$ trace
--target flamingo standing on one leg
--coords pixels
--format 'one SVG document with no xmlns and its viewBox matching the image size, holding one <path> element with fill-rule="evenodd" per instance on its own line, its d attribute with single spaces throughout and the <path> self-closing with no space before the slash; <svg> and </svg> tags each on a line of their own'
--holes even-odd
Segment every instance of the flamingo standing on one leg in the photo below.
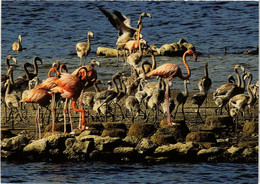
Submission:
<svg viewBox="0 0 260 184">
<path fill-rule="evenodd" d="M 188 72 L 186 76 L 183 76 L 182 73 L 181 69 L 178 65 L 169 63 L 168 64 L 164 64 L 160 66 L 154 70 L 146 74 L 146 78 L 148 78 L 152 76 L 157 76 L 168 79 L 166 87 L 166 90 L 165 97 L 167 105 L 167 123 L 172 126 L 175 124 L 170 121 L 169 104 L 169 93 L 168 95 L 169 87 L 169 81 L 175 77 L 179 77 L 180 79 L 185 80 L 189 79 L 191 75 L 191 71 L 187 63 L 186 59 L 186 55 L 193 55 L 194 58 L 197 59 L 197 57 L 196 53 L 192 50 L 189 50 L 185 52 L 183 56 L 183 63 L 185 66 Z"/>
</svg>

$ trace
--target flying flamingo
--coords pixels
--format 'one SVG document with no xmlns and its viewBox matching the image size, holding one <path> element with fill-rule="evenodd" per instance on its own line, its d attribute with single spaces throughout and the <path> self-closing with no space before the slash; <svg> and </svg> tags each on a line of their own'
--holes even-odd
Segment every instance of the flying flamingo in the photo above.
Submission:
<svg viewBox="0 0 260 184">
<path fill-rule="evenodd" d="M 109 21 L 112 25 L 114 27 L 118 30 L 118 38 L 116 43 L 117 47 L 117 65 L 115 66 L 118 66 L 119 58 L 119 50 L 123 50 L 124 52 L 124 60 L 126 60 L 125 57 L 125 45 L 128 41 L 133 39 L 136 37 L 138 29 L 135 28 L 130 25 L 131 21 L 132 20 L 119 12 L 120 11 L 115 10 L 111 13 L 101 7 L 99 7 L 100 11 L 107 17 Z M 142 35 L 140 35 L 140 38 L 142 38 Z"/>
<path fill-rule="evenodd" d="M 152 18 L 151 14 L 143 12 L 140 16 L 137 24 L 138 26 L 137 34 L 137 38 L 136 40 L 132 40 L 128 41 L 125 45 L 125 49 L 129 50 L 130 54 L 133 52 L 131 51 L 138 50 L 140 42 L 140 33 L 142 29 L 143 25 L 142 27 L 142 17 L 148 17 Z"/>
<path fill-rule="evenodd" d="M 175 124 L 170 121 L 169 104 L 169 93 L 168 95 L 169 89 L 169 83 L 173 78 L 178 77 L 183 80 L 185 80 L 189 79 L 191 75 L 191 71 L 187 63 L 186 59 L 186 55 L 193 55 L 194 59 L 195 57 L 195 61 L 197 60 L 197 56 L 195 52 L 192 50 L 188 50 L 184 53 L 183 58 L 183 63 L 185 66 L 188 72 L 186 76 L 183 76 L 182 73 L 181 69 L 178 65 L 169 63 L 168 64 L 164 64 L 160 66 L 154 70 L 146 74 L 146 78 L 150 78 L 152 76 L 157 76 L 168 79 L 166 87 L 165 100 L 166 98 L 167 108 L 167 123 L 172 126 L 175 125 Z"/>
<path fill-rule="evenodd" d="M 55 81 L 56 86 L 52 88 L 51 89 L 52 92 L 61 94 L 61 97 L 65 98 L 72 99 L 72 109 L 77 112 L 81 112 L 82 113 L 81 126 L 80 128 L 83 130 L 85 129 L 85 112 L 82 108 L 80 109 L 76 108 L 75 103 L 76 105 L 76 101 L 80 95 L 82 90 L 83 90 L 85 83 L 89 80 L 87 79 L 88 75 L 88 70 L 85 68 L 87 67 L 81 67 L 83 68 L 79 69 L 75 76 L 71 74 L 65 73 L 63 73 L 61 74 L 59 79 Z M 84 74 L 82 71 L 82 70 L 86 72 Z"/>
</svg>

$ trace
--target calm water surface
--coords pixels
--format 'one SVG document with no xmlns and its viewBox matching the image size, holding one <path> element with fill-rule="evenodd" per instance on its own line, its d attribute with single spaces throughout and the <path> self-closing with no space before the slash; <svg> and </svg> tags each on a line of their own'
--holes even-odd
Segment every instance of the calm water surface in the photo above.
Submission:
<svg viewBox="0 0 260 184">
<path fill-rule="evenodd" d="M 227 164 L 229 163 L 209 164 L 203 163 L 199 164 L 177 163 L 157 164 L 153 165 L 141 164 L 118 164 L 96 163 L 58 163 L 60 164 L 43 162 L 33 163 L 28 163 L 22 164 L 2 162 L 2 182 L 7 183 L 66 183 L 229 183 L 257 183 L 257 164 Z"/>
<path fill-rule="evenodd" d="M 112 57 L 97 57 L 95 53 L 98 46 L 115 47 L 117 32 L 97 7 L 98 4 L 111 11 L 115 8 L 132 19 L 131 25 L 136 27 L 137 21 L 141 12 L 148 12 L 152 14 L 152 19 L 144 19 L 142 34 L 149 44 L 155 44 L 159 47 L 166 43 L 177 42 L 181 37 L 195 45 L 196 50 L 203 53 L 195 64 L 190 57 L 188 61 L 192 72 L 189 89 L 191 91 L 197 91 L 197 81 L 202 75 L 205 60 L 209 63 L 209 74 L 213 82 L 211 92 L 226 80 L 226 76 L 233 73 L 234 64 L 243 64 L 247 71 L 251 71 L 254 76 L 253 83 L 258 79 L 258 56 L 237 54 L 230 54 L 234 52 L 255 49 L 258 44 L 258 7 L 258 2 L 186 2 L 169 2 L 147 1 L 140 2 L 136 1 L 130 2 L 117 1 L 113 2 L 73 1 L 59 1 L 55 2 L 49 1 L 2 1 L 1 60 L 2 73 L 6 71 L 4 61 L 7 55 L 11 54 L 18 58 L 19 66 L 15 67 L 14 77 L 18 77 L 23 72 L 21 64 L 27 61 L 32 62 L 33 57 L 37 55 L 43 59 L 43 65 L 39 65 L 39 75 L 41 80 L 47 77 L 47 71 L 55 60 L 59 60 L 67 64 L 70 73 L 79 66 L 79 58 L 75 55 L 68 54 L 74 52 L 76 43 L 86 40 L 86 35 L 88 31 L 94 32 L 94 37 L 91 41 L 92 45 L 92 50 L 86 61 L 95 59 L 101 62 L 102 67 L 97 69 L 99 79 L 110 80 L 116 69 L 114 65 L 116 58 Z M 257 183 L 257 164 L 168 164 L 151 165 L 133 164 L 125 164 L 121 165 L 98 163 L 64 163 L 60 164 L 48 163 L 9 163 L 4 161 L 1 163 L 2 169 L 2 182 L 49 183 L 77 183 L 175 183 L 179 182 L 186 183 Z M 181 57 L 157 57 L 158 66 L 164 63 L 175 63 L 184 68 Z M 22 43 L 24 50 L 19 53 L 11 52 L 11 44 L 16 40 L 20 33 L 23 38 Z M 175 78 L 173 88 L 183 90 L 183 83 Z M 224 56 L 224 47 L 228 49 Z M 121 64 L 119 70 L 123 69 Z"/>
<path fill-rule="evenodd" d="M 53 62 L 58 59 L 67 64 L 70 72 L 71 72 L 79 66 L 79 60 L 76 55 L 72 56 L 67 54 L 75 51 L 75 47 L 76 43 L 86 40 L 86 35 L 88 31 L 92 31 L 95 37 L 91 40 L 92 46 L 92 50 L 86 61 L 95 59 L 101 62 L 103 68 L 98 68 L 99 79 L 110 80 L 115 71 L 114 63 L 116 62 L 116 58 L 112 57 L 97 57 L 95 53 L 98 46 L 111 47 L 116 48 L 117 33 L 116 29 L 111 25 L 107 19 L 99 10 L 96 6 L 102 6 L 112 13 L 115 8 L 131 18 L 131 25 L 136 27 L 137 21 L 141 12 L 148 12 L 152 14 L 152 19 L 144 18 L 142 33 L 149 44 L 155 44 L 159 47 L 166 43 L 177 42 L 180 38 L 184 38 L 189 42 L 195 44 L 196 50 L 203 53 L 195 64 L 191 57 L 188 60 L 192 73 L 190 80 L 191 82 L 189 89 L 193 91 L 197 91 L 197 80 L 202 76 L 204 63 L 206 60 L 209 64 L 209 74 L 213 82 L 211 92 L 217 87 L 225 81 L 228 75 L 234 73 L 233 68 L 235 64 L 242 64 L 246 67 L 246 71 L 251 71 L 254 76 L 253 83 L 258 79 L 258 56 L 230 54 L 224 55 L 224 47 L 227 47 L 227 53 L 255 49 L 258 44 L 258 2 L 167 2 L 149 1 L 137 2 L 139 1 L 127 2 L 120 1 L 110 2 L 70 1 L 66 2 L 14 1 L 2 1 L 2 61 L 4 60 L 8 54 L 12 54 L 16 56 L 20 65 L 26 61 L 32 62 L 33 57 L 37 55 L 43 59 L 43 65 L 41 65 L 39 70 L 41 79 L 47 78 L 47 71 Z M 165 63 L 176 63 L 185 71 L 181 57 L 157 57 L 158 66 Z M 11 50 L 12 43 L 17 40 L 19 33 L 23 38 L 22 44 L 25 50 L 19 53 L 13 53 Z M 181 81 L 174 79 L 175 89 L 183 89 L 183 85 Z M 14 73 L 15 77 L 19 76 L 23 72 L 22 67 L 17 67 Z M 5 73 L 5 64 L 2 62 L 3 70 Z M 122 64 L 118 69 L 122 71 Z"/>
</svg>

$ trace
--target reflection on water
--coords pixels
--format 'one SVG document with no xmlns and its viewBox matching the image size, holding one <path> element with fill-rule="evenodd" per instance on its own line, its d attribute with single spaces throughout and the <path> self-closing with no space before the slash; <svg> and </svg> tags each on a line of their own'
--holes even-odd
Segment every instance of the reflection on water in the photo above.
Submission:
<svg viewBox="0 0 260 184">
<path fill-rule="evenodd" d="M 99 163 L 75 163 L 71 162 L 58 164 L 54 163 L 38 162 L 40 163 L 26 163 L 22 164 L 2 162 L 2 182 L 6 183 L 10 182 L 13 183 L 17 182 L 32 183 L 112 183 L 178 183 L 176 182 L 186 183 L 257 183 L 257 172 L 258 164 L 245 164 L 227 163 L 209 164 L 203 163 L 199 164 L 179 163 L 172 163 L 151 165 L 147 164 L 121 164 Z"/>
</svg>

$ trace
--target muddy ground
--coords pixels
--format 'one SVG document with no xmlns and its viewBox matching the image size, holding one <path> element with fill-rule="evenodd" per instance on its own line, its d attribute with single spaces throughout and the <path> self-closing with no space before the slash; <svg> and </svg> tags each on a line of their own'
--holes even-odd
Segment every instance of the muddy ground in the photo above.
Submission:
<svg viewBox="0 0 260 184">
<path fill-rule="evenodd" d="M 186 122 L 188 127 L 191 131 L 195 131 L 200 129 L 203 125 L 205 120 L 206 120 L 206 116 L 210 116 L 215 115 L 216 106 L 212 98 L 212 93 L 208 94 L 207 99 L 207 105 L 204 100 L 204 102 L 201 107 L 200 110 L 203 121 L 199 119 L 196 120 L 197 105 L 191 104 L 191 98 L 196 92 L 190 92 L 184 109 L 186 118 Z M 12 134 L 16 134 L 24 130 L 26 130 L 31 133 L 35 133 L 35 112 L 36 112 L 33 108 L 32 104 L 26 104 L 25 106 L 26 110 L 20 110 L 23 115 L 23 121 L 21 121 L 19 117 L 12 118 L 8 121 L 6 121 L 5 108 L 4 104 L 1 102 L 1 127 L 11 129 Z M 42 108 L 41 120 L 42 130 L 43 133 L 45 128 L 51 121 L 51 117 L 49 111 L 46 111 L 46 108 Z M 258 104 L 256 104 L 254 108 L 250 108 L 253 114 L 253 118 L 249 118 L 248 114 L 246 114 L 246 120 L 253 121 L 258 121 Z M 127 118 L 121 120 L 121 117 L 119 109 L 117 107 L 116 121 L 120 121 L 130 125 L 130 115 L 129 112 Z M 58 122 L 63 123 L 63 116 L 62 112 L 63 106 L 62 104 L 61 106 L 57 107 L 57 112 L 58 116 L 56 118 L 56 123 Z M 73 124 L 75 129 L 78 125 L 79 120 L 79 113 L 76 114 L 72 109 Z M 238 130 L 242 130 L 243 124 L 246 122 L 240 115 L 239 118 Z M 184 119 L 181 112 L 181 108 L 180 106 L 178 112 L 175 119 Z M 135 122 L 144 122 L 142 113 L 138 118 L 135 119 Z M 86 121 L 88 122 L 97 121 L 91 119 L 86 112 Z M 172 91 L 172 96 L 174 99 L 179 91 Z M 125 108 L 124 103 L 125 97 L 121 101 L 123 110 L 125 113 Z M 160 113 L 158 122 L 165 118 L 163 114 Z M 151 122 L 153 121 L 153 112 L 151 114 L 148 121 Z M 108 116 L 108 121 L 112 121 L 112 116 Z M 223 114 L 227 114 L 226 110 L 223 107 Z M 9 114 L 10 110 L 7 110 L 7 115 Z M 94 115 L 96 114 L 92 111 L 89 111 Z M 69 119 L 67 117 L 67 123 L 69 123 Z M 17 114 L 15 111 L 14 115 L 16 116 Z M 38 106 L 34 105 L 35 109 Z M 141 109 L 144 109 L 143 105 Z M 87 109 L 84 110 L 87 111 Z M 14 126 L 14 128 L 11 127 Z"/>
</svg>

